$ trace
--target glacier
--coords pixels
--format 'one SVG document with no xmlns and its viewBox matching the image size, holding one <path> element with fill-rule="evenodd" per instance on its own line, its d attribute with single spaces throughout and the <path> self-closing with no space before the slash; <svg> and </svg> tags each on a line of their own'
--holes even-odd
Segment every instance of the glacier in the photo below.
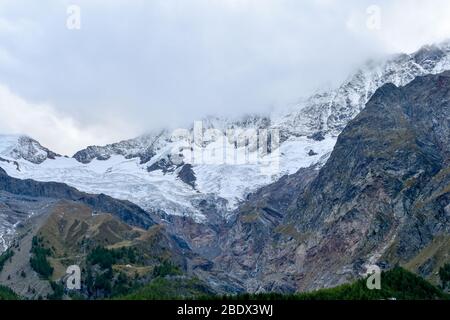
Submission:
<svg viewBox="0 0 450 320">
<path fill-rule="evenodd" d="M 284 175 L 292 174 L 302 168 L 313 166 L 318 168 L 326 162 L 337 140 L 339 134 L 348 122 L 361 111 L 376 89 L 389 82 L 399 86 L 405 85 L 417 76 L 450 70 L 450 43 L 446 42 L 438 45 L 426 46 L 414 53 L 396 55 L 377 61 L 368 62 L 349 77 L 337 88 L 320 91 L 292 106 L 279 109 L 268 115 L 250 115 L 238 120 L 210 117 L 203 119 L 204 128 L 224 132 L 229 128 L 239 128 L 243 130 L 277 130 L 280 134 L 280 143 L 276 153 L 279 158 L 279 168 L 270 174 L 261 172 L 260 163 L 231 163 L 217 161 L 202 163 L 193 163 L 188 151 L 166 130 L 105 146 L 92 146 L 78 152 L 72 157 L 61 156 L 41 146 L 37 141 L 25 136 L 0 136 L 0 165 L 10 176 L 23 179 L 28 178 L 40 181 L 50 181 L 63 182 L 80 190 L 91 193 L 103 193 L 116 198 L 131 201 L 146 209 L 163 210 L 166 214 L 191 217 L 198 222 L 206 222 L 208 218 L 198 207 L 198 203 L 205 200 L 225 204 L 221 214 L 226 218 L 231 217 L 235 208 L 250 194 L 261 187 L 276 181 Z M 247 145 L 239 146 L 227 135 L 208 138 L 202 146 L 210 155 L 220 148 L 230 149 L 238 153 L 247 153 L 251 157 L 258 152 Z M 187 184 L 179 175 L 185 165 L 191 165 L 192 175 L 195 179 L 194 185 Z M 273 150 L 261 158 L 269 158 L 275 154 Z M 194 127 L 186 129 L 194 134 Z"/>
</svg>

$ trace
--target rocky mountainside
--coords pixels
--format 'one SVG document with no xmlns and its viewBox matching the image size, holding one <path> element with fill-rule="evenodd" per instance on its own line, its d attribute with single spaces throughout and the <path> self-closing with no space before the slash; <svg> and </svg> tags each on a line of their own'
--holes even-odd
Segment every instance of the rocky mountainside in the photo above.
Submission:
<svg viewBox="0 0 450 320">
<path fill-rule="evenodd" d="M 99 211 L 108 212 L 114 214 L 127 223 L 145 228 L 155 224 L 154 218 L 152 218 L 151 214 L 145 211 L 136 205 L 130 202 L 122 200 L 118 200 L 102 194 L 98 195 L 89 194 L 81 192 L 74 188 L 62 183 L 50 182 L 39 182 L 31 180 L 22 180 L 8 176 L 4 170 L 0 168 L 0 191 L 16 195 L 25 197 L 44 198 L 60 200 L 62 199 L 76 201 L 83 203 L 91 207 L 95 211 Z"/>
<path fill-rule="evenodd" d="M 346 80 L 337 88 L 320 91 L 289 108 L 282 108 L 269 116 L 251 115 L 238 120 L 234 120 L 211 117 L 202 119 L 204 129 L 217 129 L 224 132 L 228 128 L 253 129 L 265 129 L 274 128 L 279 129 L 286 140 L 298 136 L 318 137 L 328 135 L 338 136 L 348 122 L 360 112 L 376 90 L 386 83 L 392 83 L 398 86 L 404 86 L 418 76 L 440 73 L 450 68 L 450 41 L 441 44 L 425 46 L 418 51 L 411 54 L 399 54 L 380 61 L 369 61 Z M 151 158 L 141 155 L 149 155 L 147 151 L 152 150 L 155 155 L 162 146 L 171 142 L 170 133 L 162 130 L 159 134 L 145 135 L 141 137 L 101 147 L 93 146 L 78 152 L 74 157 L 81 162 L 89 162 L 95 159 L 105 159 L 115 155 L 123 155 L 128 158 L 139 156 L 144 163 Z M 193 130 L 192 126 L 189 130 Z"/>
<path fill-rule="evenodd" d="M 314 165 L 323 165 L 332 151 L 337 137 L 347 123 L 359 113 L 377 89 L 388 82 L 402 87 L 418 76 L 437 73 L 450 69 L 450 43 L 444 43 L 439 45 L 427 46 L 412 54 L 401 54 L 379 61 L 372 61 L 363 66 L 337 88 L 319 92 L 292 107 L 280 109 L 267 116 L 252 115 L 237 119 L 225 119 L 213 117 L 202 119 L 200 129 L 193 126 L 183 131 L 188 135 L 187 141 L 179 141 L 179 132 L 164 130 L 105 146 L 92 146 L 78 152 L 71 158 L 59 157 L 27 137 L 14 138 L 12 144 L 10 137 L 0 137 L 0 164 L 10 175 L 16 178 L 63 182 L 82 191 L 92 193 L 103 193 L 116 198 L 133 202 L 147 210 L 163 211 L 169 215 L 192 217 L 196 222 L 207 222 L 218 214 L 228 220 L 237 207 L 251 193 L 278 180 L 283 176 Z M 269 138 L 266 152 L 258 149 L 259 142 L 248 138 L 248 132 L 267 129 Z M 210 205 L 220 204 L 210 218 L 198 204 L 206 202 Z M 201 156 L 193 158 L 192 151 L 196 148 L 201 151 Z M 280 142 L 272 147 L 278 133 Z M 261 170 L 266 165 L 270 170 Z"/>
<path fill-rule="evenodd" d="M 425 276 L 432 277 L 443 263 L 448 262 L 450 223 L 450 71 L 442 74 L 419 77 L 404 87 L 387 84 L 378 89 L 361 113 L 343 130 L 327 163 L 316 174 L 303 170 L 259 191 L 251 201 L 240 208 L 228 234 L 223 240 L 222 255 L 217 258 L 217 265 L 233 274 L 250 291 L 285 291 L 307 290 L 332 286 L 346 282 L 364 272 L 366 265 L 376 263 L 384 267 L 402 264 Z"/>
<path fill-rule="evenodd" d="M 383 61 L 368 63 L 338 88 L 318 93 L 295 106 L 267 116 L 249 116 L 239 120 L 222 119 L 210 117 L 203 120 L 200 126 L 173 133 L 166 130 L 106 146 L 93 146 L 78 152 L 71 158 L 57 155 L 30 138 L 21 136 L 0 136 L 0 250 L 5 250 L 16 238 L 21 225 L 38 221 L 33 231 L 36 236 L 40 230 L 56 230 L 47 218 L 63 202 L 66 210 L 83 207 L 76 220 L 56 219 L 77 229 L 80 224 L 87 226 L 77 237 L 94 236 L 93 230 L 102 229 L 107 237 L 115 236 L 114 243 L 95 243 L 101 245 L 139 248 L 148 229 L 159 228 L 164 248 L 171 247 L 177 255 L 189 259 L 172 261 L 185 272 L 211 284 L 208 290 L 224 292 L 300 291 L 333 286 L 352 280 L 365 271 L 366 265 L 375 263 L 387 267 L 399 264 L 433 280 L 437 269 L 448 260 L 450 244 L 449 230 L 450 210 L 450 111 L 450 72 L 440 72 L 450 68 L 450 44 L 425 47 L 411 55 L 399 55 Z M 249 139 L 248 133 L 266 130 L 268 147 L 261 153 L 259 141 Z M 110 214 L 100 227 L 88 214 Z M 52 239 L 56 248 L 59 242 L 67 243 L 68 230 L 63 228 L 65 232 Z M 132 227 L 141 229 L 134 239 L 127 236 Z M 201 151 L 201 163 L 194 159 L 193 150 Z M 55 259 L 63 259 L 64 253 L 54 251 Z M 35 276 L 36 289 L 45 289 Z M 244 155 L 245 162 L 235 161 Z M 269 170 L 260 170 L 267 163 Z M 121 228 L 111 230 L 111 224 Z M 178 139 L 187 134 L 188 140 Z M 28 236 L 27 247 L 33 239 Z"/>
<path fill-rule="evenodd" d="M 13 239 L 17 236 L 16 232 L 19 225 L 30 218 L 35 215 L 39 215 L 45 212 L 50 205 L 55 201 L 54 199 L 36 198 L 11 194 L 0 190 L 0 252 L 5 252 L 11 244 Z"/>
<path fill-rule="evenodd" d="M 59 200 L 48 204 L 46 210 L 29 218 L 18 227 L 17 235 L 6 253 L 12 253 L 10 258 L 2 264 L 0 272 L 0 283 L 12 289 L 22 297 L 30 299 L 46 298 L 53 299 L 69 298 L 61 288 L 65 285 L 66 269 L 73 264 L 82 267 L 81 280 L 84 286 L 77 296 L 91 299 L 105 298 L 130 293 L 135 287 L 159 281 L 160 277 L 168 277 L 164 280 L 169 284 L 183 283 L 190 284 L 181 294 L 187 294 L 195 289 L 198 294 L 214 294 L 233 291 L 233 287 L 229 286 L 219 276 L 201 271 L 209 266 L 210 262 L 194 254 L 187 246 L 183 246 L 160 225 L 154 225 L 146 230 L 128 225 L 107 212 L 92 213 L 92 208 L 76 201 Z M 38 266 L 32 259 L 41 254 Z"/>
</svg>

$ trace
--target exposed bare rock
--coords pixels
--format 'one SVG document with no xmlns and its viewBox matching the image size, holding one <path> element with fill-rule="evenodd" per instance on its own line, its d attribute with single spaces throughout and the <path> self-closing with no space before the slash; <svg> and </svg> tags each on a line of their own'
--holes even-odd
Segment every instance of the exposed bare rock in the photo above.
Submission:
<svg viewBox="0 0 450 320">
<path fill-rule="evenodd" d="M 419 77 L 404 87 L 388 84 L 377 90 L 365 108 L 343 131 L 330 158 L 315 178 L 305 185 L 294 185 L 290 192 L 291 200 L 277 205 L 265 206 L 266 201 L 273 203 L 279 189 L 285 190 L 291 181 L 302 181 L 302 172 L 273 185 L 271 192 L 259 194 L 258 198 L 243 205 L 230 231 L 229 237 L 224 241 L 223 254 L 218 259 L 224 268 L 243 280 L 248 291 L 285 291 L 308 290 L 333 286 L 349 281 L 365 270 L 365 265 L 377 263 L 387 268 L 398 263 L 416 269 L 434 271 L 446 261 L 436 259 L 431 265 L 427 259 L 433 259 L 433 252 L 442 256 L 448 255 L 450 248 L 445 246 L 450 235 L 450 218 L 447 210 L 450 200 L 450 72 L 441 74 Z"/>
</svg>

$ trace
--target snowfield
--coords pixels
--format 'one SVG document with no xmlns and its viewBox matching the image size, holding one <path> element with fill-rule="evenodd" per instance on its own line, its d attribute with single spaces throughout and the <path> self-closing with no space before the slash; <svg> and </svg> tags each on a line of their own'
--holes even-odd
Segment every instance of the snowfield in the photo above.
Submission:
<svg viewBox="0 0 450 320">
<path fill-rule="evenodd" d="M 0 151 L 0 157 L 11 162 L 4 162 L 0 164 L 10 176 L 22 179 L 30 178 L 39 181 L 47 181 L 62 182 L 88 193 L 103 193 L 119 199 L 132 201 L 145 209 L 160 209 L 171 215 L 191 216 L 200 222 L 206 219 L 194 205 L 208 196 L 222 198 L 227 201 L 227 211 L 232 211 L 247 194 L 252 192 L 263 186 L 275 181 L 285 174 L 292 174 L 300 168 L 324 161 L 334 146 L 336 138 L 328 137 L 322 141 L 315 141 L 301 136 L 299 139 L 287 141 L 281 145 L 279 152 L 280 160 L 279 168 L 275 168 L 271 175 L 261 170 L 261 166 L 257 163 L 243 164 L 208 164 L 192 165 L 197 180 L 195 189 L 185 183 L 177 177 L 178 170 L 165 173 L 161 170 L 147 171 L 148 163 L 142 165 L 139 158 L 126 159 L 123 155 L 112 156 L 107 160 L 93 160 L 87 164 L 83 164 L 72 158 L 60 157 L 45 160 L 42 164 L 35 164 L 26 160 L 14 159 L 7 155 L 11 147 L 4 142 Z M 307 155 L 312 149 L 316 155 Z M 14 139 L 10 137 L 8 141 L 14 143 Z M 18 169 L 13 160 L 19 164 Z M 185 162 L 190 163 L 187 158 Z"/>
</svg>

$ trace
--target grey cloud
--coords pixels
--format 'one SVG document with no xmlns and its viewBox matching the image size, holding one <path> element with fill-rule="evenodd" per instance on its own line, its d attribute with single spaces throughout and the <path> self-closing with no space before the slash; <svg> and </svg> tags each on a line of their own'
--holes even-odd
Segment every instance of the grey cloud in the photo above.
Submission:
<svg viewBox="0 0 450 320">
<path fill-rule="evenodd" d="M 420 19 L 419 11 L 425 12 L 423 24 L 427 22 L 436 10 L 432 5 L 409 1 L 258 0 L 208 0 L 94 1 L 35 1 L 15 0 L 0 2 L 0 84 L 6 86 L 14 93 L 32 104 L 43 103 L 50 105 L 66 118 L 71 118 L 76 130 L 101 132 L 105 136 L 97 139 L 95 134 L 86 135 L 86 144 L 94 144 L 164 126 L 185 126 L 207 114 L 234 116 L 245 113 L 266 112 L 272 107 L 291 103 L 324 84 L 332 85 L 342 80 L 354 68 L 369 58 L 400 49 L 409 50 L 425 41 L 436 41 L 448 34 L 449 5 L 440 0 L 433 1 L 440 6 L 439 21 L 420 34 L 410 36 L 408 26 L 402 24 L 402 20 Z M 365 27 L 366 8 L 375 2 L 383 11 L 383 28 L 375 33 Z M 81 7 L 81 31 L 71 31 L 66 28 L 66 9 L 70 3 Z M 65 151 L 75 151 L 79 144 L 69 145 Z M 396 42 L 406 33 L 407 43 Z"/>
</svg>

